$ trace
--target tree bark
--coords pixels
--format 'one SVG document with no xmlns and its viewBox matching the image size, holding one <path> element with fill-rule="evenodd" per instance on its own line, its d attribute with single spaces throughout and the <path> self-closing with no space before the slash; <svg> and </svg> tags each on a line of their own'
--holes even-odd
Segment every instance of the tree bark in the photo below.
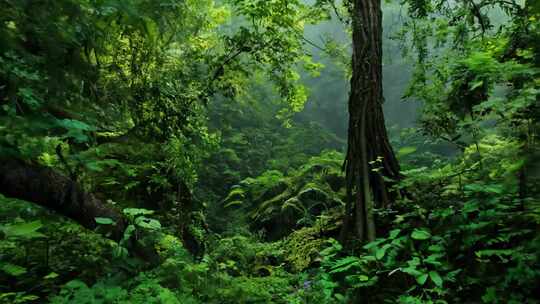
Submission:
<svg viewBox="0 0 540 304">
<path fill-rule="evenodd" d="M 373 241 L 376 236 L 373 208 L 377 207 L 384 208 L 390 204 L 395 195 L 388 190 L 392 184 L 389 180 L 398 181 L 400 177 L 399 172 L 399 165 L 389 141 L 385 125 L 382 104 L 384 100 L 382 85 L 382 13 L 380 0 L 351 0 L 351 13 L 353 32 L 353 44 L 351 89 L 349 99 L 349 116 L 348 149 L 344 166 L 346 174 L 348 200 L 341 235 L 342 240 L 352 237 L 362 241 Z"/>
<path fill-rule="evenodd" d="M 94 229 L 98 226 L 95 220 L 96 217 L 104 217 L 113 219 L 116 223 L 110 230 L 104 232 L 106 237 L 119 241 L 122 237 L 125 226 L 125 221 L 121 213 L 110 206 L 108 206 L 91 194 L 84 191 L 81 186 L 67 177 L 58 173 L 50 168 L 26 164 L 20 161 L 0 159 L 0 193 L 6 196 L 29 201 L 55 211 L 74 220 L 83 226 L 89 229 Z"/>
</svg>

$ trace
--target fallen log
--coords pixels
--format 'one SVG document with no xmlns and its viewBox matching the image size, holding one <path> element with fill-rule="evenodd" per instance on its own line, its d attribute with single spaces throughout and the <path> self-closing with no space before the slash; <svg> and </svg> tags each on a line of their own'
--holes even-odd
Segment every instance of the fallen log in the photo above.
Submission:
<svg viewBox="0 0 540 304">
<path fill-rule="evenodd" d="M 128 222 L 122 213 L 113 207 L 104 203 L 92 194 L 84 191 L 81 185 L 51 168 L 30 164 L 14 159 L 0 159 L 0 194 L 34 203 L 70 218 L 86 228 L 93 230 L 98 226 L 95 218 L 99 217 L 112 219 L 116 224 L 103 226 L 97 232 L 112 240 L 119 242 L 122 238 Z M 179 233 L 187 250 L 197 257 L 204 251 L 195 239 L 187 227 L 181 226 Z M 143 247 L 135 241 L 130 243 L 132 247 L 134 255 L 142 258 L 147 261 L 154 262 L 158 259 L 157 253 Z M 177 198 L 188 206 L 191 202 L 191 197 L 188 189 L 184 196 Z M 187 190 L 179 191 L 179 195 Z"/>
<path fill-rule="evenodd" d="M 105 204 L 90 193 L 85 192 L 82 186 L 56 171 L 51 168 L 29 164 L 18 160 L 8 159 L 10 160 L 0 159 L 0 193 L 6 196 L 24 200 L 35 203 L 72 219 L 88 229 L 95 229 L 97 225 L 95 218 L 98 217 L 110 218 L 116 222 L 116 225 L 109 227 L 111 228 L 103 231 L 104 235 L 112 240 L 119 241 L 122 237 L 126 224 L 124 217 L 120 212 L 111 206 Z"/>
</svg>

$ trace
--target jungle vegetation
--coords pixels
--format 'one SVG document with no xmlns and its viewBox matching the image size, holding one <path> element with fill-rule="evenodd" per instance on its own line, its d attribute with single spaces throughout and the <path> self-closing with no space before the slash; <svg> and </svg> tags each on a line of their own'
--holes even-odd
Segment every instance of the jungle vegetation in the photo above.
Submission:
<svg viewBox="0 0 540 304">
<path fill-rule="evenodd" d="M 324 303 L 391 303 L 414 304 L 475 303 L 540 303 L 540 1 L 531 0 L 0 0 L 0 303 Z"/>
</svg>

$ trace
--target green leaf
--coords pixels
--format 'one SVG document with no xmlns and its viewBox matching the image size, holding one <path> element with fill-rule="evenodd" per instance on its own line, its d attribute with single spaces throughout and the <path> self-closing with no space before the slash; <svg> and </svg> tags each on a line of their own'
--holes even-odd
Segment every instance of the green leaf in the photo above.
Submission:
<svg viewBox="0 0 540 304">
<path fill-rule="evenodd" d="M 428 247 L 428 250 L 432 252 L 440 252 L 444 251 L 445 248 L 441 245 L 437 244 L 436 245 L 432 245 Z"/>
<path fill-rule="evenodd" d="M 481 80 L 473 82 L 470 86 L 470 89 L 471 91 L 474 90 L 479 87 L 483 85 L 484 85 L 484 81 L 482 80 Z"/>
<path fill-rule="evenodd" d="M 416 277 L 416 280 L 418 284 L 423 285 L 424 285 L 427 280 L 428 276 L 429 275 L 425 273 L 421 275 Z"/>
<path fill-rule="evenodd" d="M 505 191 L 505 186 L 500 184 L 491 184 L 487 185 L 481 184 L 469 184 L 464 187 L 466 191 L 472 192 L 492 194 L 501 194 Z"/>
<path fill-rule="evenodd" d="M 88 141 L 88 137 L 84 132 L 91 131 L 95 131 L 96 128 L 78 120 L 68 119 L 58 120 L 58 125 L 62 127 L 68 131 L 63 137 L 69 138 L 73 138 L 76 142 L 81 143 Z"/>
<path fill-rule="evenodd" d="M 141 208 L 125 208 L 124 210 L 123 208 L 123 213 L 129 216 L 145 215 L 149 215 L 155 213 L 153 212 L 155 211 Z"/>
<path fill-rule="evenodd" d="M 344 272 L 348 270 L 353 267 L 360 266 L 360 260 L 356 257 L 348 256 L 339 260 L 332 266 L 332 270 L 328 273 L 339 273 Z"/>
<path fill-rule="evenodd" d="M 95 217 L 95 220 L 97 224 L 104 225 L 111 225 L 115 223 L 111 218 L 101 217 Z"/>
<path fill-rule="evenodd" d="M 18 96 L 21 97 L 22 101 L 27 105 L 33 110 L 34 110 L 38 109 L 43 102 L 43 101 L 39 99 L 31 88 L 24 88 L 24 87 L 18 89 Z"/>
<path fill-rule="evenodd" d="M 52 272 L 50 273 L 44 277 L 42 278 L 45 279 L 53 279 L 58 277 L 60 275 L 56 274 L 58 273 Z"/>
<path fill-rule="evenodd" d="M 18 299 L 22 302 L 19 303 L 22 303 L 31 302 L 36 300 L 39 299 L 39 296 L 33 295 L 25 295 Z"/>
<path fill-rule="evenodd" d="M 391 231 L 390 232 L 389 237 L 390 239 L 394 239 L 398 236 L 401 231 L 401 229 L 395 229 Z"/>
<path fill-rule="evenodd" d="M 442 287 L 443 283 L 443 281 L 438 272 L 434 271 L 430 271 L 429 274 L 429 275 L 431 279 L 438 287 Z"/>
<path fill-rule="evenodd" d="M 229 208 L 235 206 L 239 206 L 243 204 L 243 201 L 238 200 L 234 200 L 234 201 L 229 202 L 223 207 L 225 208 Z"/>
<path fill-rule="evenodd" d="M 12 276 L 19 276 L 24 274 L 27 272 L 26 268 L 16 265 L 7 263 L 9 264 L 6 264 L 2 265 L 1 269 L 6 273 Z"/>
<path fill-rule="evenodd" d="M 485 249 L 487 250 L 483 250 L 475 251 L 475 255 L 479 258 L 496 256 L 504 260 L 504 256 L 508 257 L 513 255 L 516 254 L 516 251 L 512 249 Z"/>
<path fill-rule="evenodd" d="M 83 281 L 77 280 L 74 280 L 70 281 L 64 286 L 70 289 L 87 289 L 88 287 Z"/>
<path fill-rule="evenodd" d="M 8 225 L 0 228 L 4 232 L 7 237 L 26 239 L 39 238 L 45 237 L 47 236 L 37 231 L 39 229 L 43 226 L 40 220 L 36 220 L 38 221 L 27 222 L 16 224 Z"/>
<path fill-rule="evenodd" d="M 430 254 L 427 258 L 424 259 L 424 263 L 428 263 L 438 267 L 439 266 L 443 265 L 442 264 L 440 261 L 444 256 L 445 255 L 440 253 Z"/>
<path fill-rule="evenodd" d="M 136 228 L 134 225 L 128 225 L 128 226 L 124 231 L 122 240 L 120 242 L 121 244 L 126 242 L 130 239 L 134 232 L 135 232 Z"/>
<path fill-rule="evenodd" d="M 386 244 L 380 248 L 377 248 L 375 255 L 375 256 L 377 260 L 381 260 L 385 255 L 386 254 L 386 250 L 392 246 L 390 244 Z"/>
<path fill-rule="evenodd" d="M 486 289 L 485 293 L 482 297 L 483 302 L 486 303 L 496 303 L 497 297 L 496 289 L 494 287 L 490 287 Z"/>
<path fill-rule="evenodd" d="M 377 260 L 381 260 L 384 257 L 386 250 L 385 248 L 378 248 L 376 252 L 375 256 Z"/>
<path fill-rule="evenodd" d="M 128 256 L 129 254 L 128 250 L 125 248 L 121 246 L 118 246 L 113 249 L 113 256 L 117 258 L 124 258 Z"/>
<path fill-rule="evenodd" d="M 411 267 L 402 268 L 401 271 L 410 275 L 415 276 L 413 277 L 417 277 L 423 274 L 414 267 L 410 266 Z"/>
<path fill-rule="evenodd" d="M 377 246 L 385 241 L 384 239 L 378 239 L 363 246 L 364 249 L 369 250 L 376 247 Z"/>
<path fill-rule="evenodd" d="M 418 240 L 426 240 L 430 238 L 431 236 L 431 235 L 427 230 L 421 229 L 416 229 L 412 232 L 411 236 L 413 239 Z"/>
<path fill-rule="evenodd" d="M 161 225 L 160 222 L 154 219 L 152 219 L 144 217 L 139 217 L 135 220 L 135 224 L 140 227 L 148 229 L 157 230 L 161 229 Z"/>
</svg>

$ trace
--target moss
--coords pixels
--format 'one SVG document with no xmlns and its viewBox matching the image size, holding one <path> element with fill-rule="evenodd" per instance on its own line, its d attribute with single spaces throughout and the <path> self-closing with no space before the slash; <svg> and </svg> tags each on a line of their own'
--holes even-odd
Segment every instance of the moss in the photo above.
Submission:
<svg viewBox="0 0 540 304">
<path fill-rule="evenodd" d="M 320 229 L 317 227 L 307 227 L 295 231 L 289 235 L 285 242 L 286 254 L 286 260 L 291 264 L 294 271 L 302 271 L 309 267 L 318 257 L 318 253 L 322 248 L 326 240 L 320 237 Z"/>
</svg>

